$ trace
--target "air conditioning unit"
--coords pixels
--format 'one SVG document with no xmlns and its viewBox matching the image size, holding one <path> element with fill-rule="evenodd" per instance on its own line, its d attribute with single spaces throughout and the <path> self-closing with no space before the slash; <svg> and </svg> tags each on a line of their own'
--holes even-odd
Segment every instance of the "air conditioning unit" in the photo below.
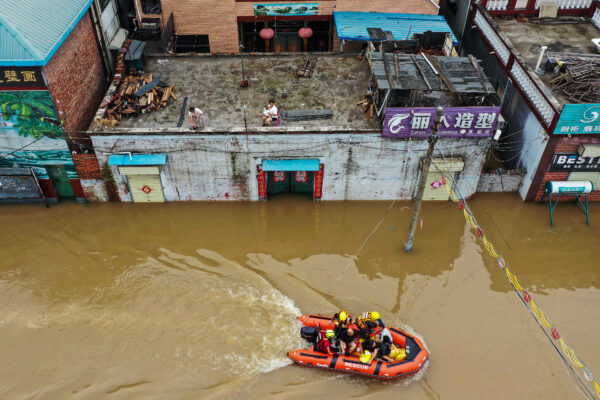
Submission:
<svg viewBox="0 0 600 400">
<path fill-rule="evenodd" d="M 558 0 L 541 0 L 539 3 L 539 18 L 556 18 L 558 10 Z"/>
</svg>

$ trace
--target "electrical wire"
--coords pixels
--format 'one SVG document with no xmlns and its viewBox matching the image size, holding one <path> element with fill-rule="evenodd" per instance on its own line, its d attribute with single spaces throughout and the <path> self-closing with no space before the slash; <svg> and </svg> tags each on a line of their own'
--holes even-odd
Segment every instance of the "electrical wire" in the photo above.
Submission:
<svg viewBox="0 0 600 400">
<path fill-rule="evenodd" d="M 591 400 L 600 399 L 594 392 L 590 386 L 577 374 L 569 362 L 558 348 L 547 331 L 540 323 L 538 319 L 514 285 L 511 285 L 513 289 L 526 307 L 557 353 L 568 374 L 574 379 L 577 389 L 587 398 Z M 468 213 L 472 219 L 475 226 L 480 227 L 480 225 L 477 221 L 465 198 L 462 194 L 457 183 L 454 180 L 443 152 L 441 152 L 443 162 L 446 168 L 442 168 L 433 158 L 432 161 L 443 175 L 450 180 L 453 192 L 458 193 L 458 197 L 462 203 L 464 208 Z M 595 381 L 593 375 L 580 358 L 577 359 L 584 367 L 591 377 L 589 381 Z M 506 263 L 503 271 L 506 277 L 506 268 L 508 268 L 508 263 Z M 550 326 L 552 326 L 547 315 L 546 318 Z"/>
</svg>

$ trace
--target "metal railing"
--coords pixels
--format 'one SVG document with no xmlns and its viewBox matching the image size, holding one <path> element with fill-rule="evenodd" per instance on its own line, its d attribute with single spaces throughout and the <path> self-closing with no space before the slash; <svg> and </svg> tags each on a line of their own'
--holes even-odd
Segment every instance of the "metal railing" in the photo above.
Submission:
<svg viewBox="0 0 600 400">
<path fill-rule="evenodd" d="M 540 0 L 527 0 L 525 4 L 516 0 L 481 0 L 482 6 L 492 15 L 515 15 L 519 14 L 526 15 L 534 15 L 539 13 Z M 591 16 L 591 15 L 596 7 L 594 4 L 594 0 L 558 0 L 558 14 L 575 14 Z M 518 2 L 520 7 L 518 9 L 517 7 Z"/>
<path fill-rule="evenodd" d="M 473 15 L 473 23 L 478 29 L 482 37 L 504 70 L 507 76 L 511 78 L 540 123 L 548 133 L 552 133 L 560 114 L 560 111 L 547 96 L 534 78 L 530 74 L 528 70 L 521 61 L 517 55 L 498 33 L 491 22 L 479 6 L 476 6 Z"/>
</svg>

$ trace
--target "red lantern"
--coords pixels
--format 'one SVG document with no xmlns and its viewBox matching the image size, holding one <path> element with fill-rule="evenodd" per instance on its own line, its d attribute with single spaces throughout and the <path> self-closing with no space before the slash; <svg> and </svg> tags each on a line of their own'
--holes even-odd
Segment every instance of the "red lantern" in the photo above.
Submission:
<svg viewBox="0 0 600 400">
<path fill-rule="evenodd" d="M 273 29 L 269 28 L 264 28 L 260 30 L 259 34 L 261 38 L 265 40 L 265 48 L 267 52 L 270 50 L 269 41 L 275 36 L 275 32 Z"/>
<path fill-rule="evenodd" d="M 307 50 L 307 39 L 311 38 L 313 35 L 313 31 L 311 28 L 307 27 L 302 27 L 304 28 L 300 28 L 298 33 L 299 37 L 303 39 L 303 49 L 305 53 Z"/>
<path fill-rule="evenodd" d="M 275 34 L 275 32 L 273 29 L 269 28 L 263 28 L 265 29 L 261 29 L 259 33 L 261 38 L 265 40 L 269 40 L 273 38 Z"/>
<path fill-rule="evenodd" d="M 312 37 L 313 35 L 313 31 L 311 28 L 307 27 L 300 28 L 298 35 L 303 39 L 308 39 Z"/>
</svg>

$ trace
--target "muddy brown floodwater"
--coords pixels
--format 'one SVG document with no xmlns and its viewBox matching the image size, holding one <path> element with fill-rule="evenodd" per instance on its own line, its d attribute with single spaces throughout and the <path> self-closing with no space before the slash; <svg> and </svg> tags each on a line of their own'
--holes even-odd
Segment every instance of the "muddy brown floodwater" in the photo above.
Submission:
<svg viewBox="0 0 600 400">
<path fill-rule="evenodd" d="M 391 203 L 387 202 L 313 202 L 306 198 L 284 196 L 271 198 L 267 203 L 169 203 L 161 205 L 93 204 L 58 204 L 47 210 L 38 205 L 0 206 L 0 399 L 235 399 L 259 371 L 266 370 L 243 397 L 255 399 L 384 398 L 421 399 L 575 399 L 581 397 L 551 345 L 476 238 L 453 203 L 424 203 L 422 228 L 418 228 L 413 253 L 402 251 L 412 203 L 396 203 L 356 261 L 353 255 Z M 554 229 L 549 226 L 547 205 L 523 204 L 516 195 L 478 195 L 470 204 L 485 232 L 566 339 L 596 375 L 600 373 L 600 317 L 600 279 L 598 257 L 600 245 L 600 206 L 591 204 L 591 227 L 572 204 L 557 207 Z M 294 316 L 308 312 L 321 301 L 327 314 L 343 306 L 355 313 L 376 308 L 388 324 L 412 329 L 423 337 L 431 353 L 430 364 L 420 380 L 385 382 L 293 365 L 283 355 L 274 355 L 298 329 Z M 350 267 L 330 295 L 325 291 L 349 262 Z M 296 335 L 285 348 L 286 352 L 303 344 Z"/>
</svg>

